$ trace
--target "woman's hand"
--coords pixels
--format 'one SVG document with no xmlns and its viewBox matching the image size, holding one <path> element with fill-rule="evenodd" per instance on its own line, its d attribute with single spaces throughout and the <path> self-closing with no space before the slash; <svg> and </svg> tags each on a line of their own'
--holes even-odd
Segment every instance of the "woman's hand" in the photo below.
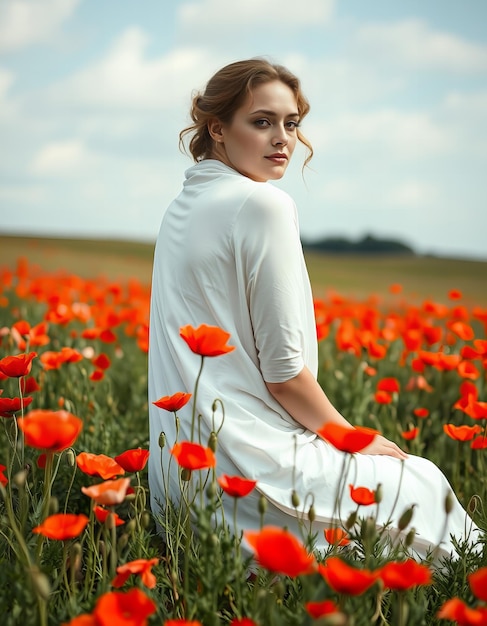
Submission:
<svg viewBox="0 0 487 626">
<path fill-rule="evenodd" d="M 403 460 L 408 458 L 408 455 L 393 442 L 387 439 L 381 435 L 377 435 L 374 439 L 368 446 L 361 450 L 361 454 L 378 455 L 386 455 Z"/>
</svg>

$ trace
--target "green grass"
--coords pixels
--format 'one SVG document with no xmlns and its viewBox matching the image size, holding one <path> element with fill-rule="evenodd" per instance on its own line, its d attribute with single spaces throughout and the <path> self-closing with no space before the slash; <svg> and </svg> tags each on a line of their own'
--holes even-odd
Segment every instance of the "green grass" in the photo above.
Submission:
<svg viewBox="0 0 487 626">
<path fill-rule="evenodd" d="M 306 258 L 315 297 L 323 297 L 331 289 L 343 294 L 363 298 L 371 294 L 386 295 L 391 283 L 403 284 L 403 292 L 409 301 L 431 298 L 445 303 L 450 289 L 459 289 L 464 293 L 464 303 L 487 306 L 487 262 L 418 256 L 372 256 L 336 255 L 307 252 Z M 131 276 L 145 282 L 150 282 L 154 244 L 149 243 L 109 240 L 66 239 L 0 236 L 0 266 L 14 267 L 18 257 L 23 256 L 46 271 L 64 270 L 85 277 L 93 277 L 104 275 L 114 280 Z"/>
</svg>

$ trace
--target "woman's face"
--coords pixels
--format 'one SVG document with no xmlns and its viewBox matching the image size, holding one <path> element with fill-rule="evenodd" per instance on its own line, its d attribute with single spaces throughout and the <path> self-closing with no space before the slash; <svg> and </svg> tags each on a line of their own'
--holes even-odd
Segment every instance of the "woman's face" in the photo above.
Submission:
<svg viewBox="0 0 487 626">
<path fill-rule="evenodd" d="M 297 104 L 293 91 L 285 84 L 278 80 L 259 85 L 254 88 L 242 106 L 236 111 L 230 124 L 217 123 L 210 131 L 215 142 L 215 148 L 212 156 L 220 160 L 242 174 L 256 181 L 262 182 L 280 179 L 284 174 L 296 145 L 299 120 Z"/>
</svg>

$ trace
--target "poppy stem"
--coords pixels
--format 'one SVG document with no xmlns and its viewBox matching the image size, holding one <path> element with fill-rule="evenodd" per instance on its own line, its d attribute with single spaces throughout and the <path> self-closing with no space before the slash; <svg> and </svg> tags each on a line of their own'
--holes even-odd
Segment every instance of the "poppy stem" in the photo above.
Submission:
<svg viewBox="0 0 487 626">
<path fill-rule="evenodd" d="M 194 431 L 196 415 L 196 404 L 198 387 L 202 372 L 204 363 L 204 357 L 202 354 L 201 358 L 201 362 L 198 374 L 195 383 L 194 391 L 193 396 L 192 414 L 191 425 L 191 437 L 190 441 L 194 443 Z"/>
</svg>

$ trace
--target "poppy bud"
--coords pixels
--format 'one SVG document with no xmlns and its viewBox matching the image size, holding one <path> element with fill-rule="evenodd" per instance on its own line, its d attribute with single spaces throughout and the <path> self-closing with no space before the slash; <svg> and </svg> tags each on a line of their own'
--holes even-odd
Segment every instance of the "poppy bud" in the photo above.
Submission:
<svg viewBox="0 0 487 626">
<path fill-rule="evenodd" d="M 274 591 L 275 594 L 278 599 L 282 599 L 284 597 L 286 590 L 285 586 L 282 580 L 280 578 L 275 584 L 273 587 Z"/>
<path fill-rule="evenodd" d="M 297 508 L 299 506 L 300 502 L 300 500 L 296 490 L 293 489 L 292 493 L 291 500 L 293 507 Z"/>
<path fill-rule="evenodd" d="M 365 542 L 374 541 L 376 534 L 376 528 L 375 521 L 373 517 L 367 517 L 362 520 L 361 527 L 361 531 L 360 535 L 363 541 Z"/>
<path fill-rule="evenodd" d="M 210 434 L 208 441 L 208 447 L 214 452 L 216 452 L 217 448 L 217 436 L 216 434 L 213 430 Z"/>
<path fill-rule="evenodd" d="M 107 516 L 105 520 L 105 526 L 107 530 L 113 530 L 115 527 L 115 518 L 114 514 L 110 512 Z"/>
<path fill-rule="evenodd" d="M 159 446 L 162 450 L 165 446 L 166 442 L 166 437 L 164 432 L 161 432 L 159 436 L 158 443 Z"/>
<path fill-rule="evenodd" d="M 35 589 L 37 594 L 46 601 L 48 600 L 51 592 L 50 585 L 48 579 L 36 566 L 32 566 L 29 571 L 33 585 Z"/>
<path fill-rule="evenodd" d="M 211 481 L 208 485 L 206 490 L 206 494 L 209 500 L 213 500 L 216 495 L 217 491 L 217 489 L 215 481 Z"/>
<path fill-rule="evenodd" d="M 56 496 L 51 496 L 49 500 L 49 505 L 48 509 L 49 511 L 49 515 L 53 515 L 59 512 L 59 502 Z"/>
<path fill-rule="evenodd" d="M 444 508 L 447 515 L 452 511 L 454 504 L 454 500 L 453 495 L 451 491 L 449 491 L 445 497 Z"/>
<path fill-rule="evenodd" d="M 312 523 L 315 521 L 316 517 L 316 512 L 314 506 L 315 505 L 311 505 L 308 512 L 308 518 L 311 523 Z"/>
<path fill-rule="evenodd" d="M 72 448 L 69 448 L 66 452 L 65 458 L 67 466 L 70 467 L 74 467 L 76 463 L 76 456 Z"/>
<path fill-rule="evenodd" d="M 127 545 L 128 544 L 129 536 L 127 533 L 123 533 L 120 537 L 117 543 L 117 545 L 118 551 L 122 551 Z"/>
<path fill-rule="evenodd" d="M 98 545 L 99 553 L 102 559 L 105 559 L 106 557 L 106 546 L 105 541 L 101 540 L 98 543 Z"/>
<path fill-rule="evenodd" d="M 413 505 L 404 511 L 402 515 L 400 517 L 398 523 L 398 528 L 401 532 L 402 531 L 408 526 L 412 519 L 415 505 L 414 503 Z"/>
<path fill-rule="evenodd" d="M 406 547 L 410 547 L 413 543 L 416 536 L 416 530 L 413 526 L 407 534 L 405 539 L 405 543 Z"/>
<path fill-rule="evenodd" d="M 150 513 L 148 511 L 144 511 L 141 517 L 141 526 L 143 529 L 147 529 L 149 527 L 151 519 Z"/>
<path fill-rule="evenodd" d="M 28 472 L 25 468 L 14 475 L 12 480 L 15 485 L 19 488 L 23 488 L 25 484 L 27 477 Z"/>
<path fill-rule="evenodd" d="M 70 553 L 70 565 L 72 572 L 79 572 L 81 565 L 81 560 L 82 550 L 80 542 L 76 542 L 71 546 Z"/>
<path fill-rule="evenodd" d="M 357 511 L 353 511 L 349 516 L 345 523 L 345 526 L 346 530 L 350 530 L 355 524 L 357 522 L 357 518 L 358 516 Z"/>
<path fill-rule="evenodd" d="M 132 534 L 133 534 L 136 529 L 136 523 L 135 519 L 132 519 L 127 523 L 126 528 L 127 533 Z"/>
<path fill-rule="evenodd" d="M 210 533 L 207 538 L 207 544 L 209 548 L 216 548 L 219 544 L 219 540 L 218 536 L 214 533 Z"/>
<path fill-rule="evenodd" d="M 376 503 L 380 503 L 382 501 L 383 495 L 383 488 L 381 483 L 379 483 L 375 491 L 375 501 Z"/>
<path fill-rule="evenodd" d="M 265 514 L 267 510 L 267 500 L 264 495 L 260 495 L 258 503 L 258 510 L 260 514 L 261 515 L 265 515 Z"/>
<path fill-rule="evenodd" d="M 191 479 L 191 477 L 192 473 L 190 469 L 186 468 L 182 468 L 181 473 L 181 480 L 187 482 Z"/>
</svg>

